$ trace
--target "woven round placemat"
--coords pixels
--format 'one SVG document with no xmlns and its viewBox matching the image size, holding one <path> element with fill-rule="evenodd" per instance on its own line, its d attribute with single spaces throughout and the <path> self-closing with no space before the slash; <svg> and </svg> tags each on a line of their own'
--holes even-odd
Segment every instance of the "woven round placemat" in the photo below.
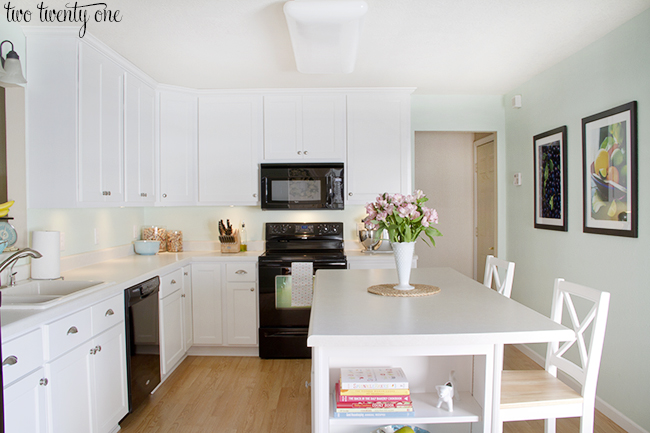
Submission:
<svg viewBox="0 0 650 433">
<path fill-rule="evenodd" d="M 440 292 L 441 290 L 439 287 L 430 285 L 420 284 L 411 284 L 415 288 L 411 290 L 398 290 L 393 288 L 397 283 L 393 283 L 391 284 L 383 284 L 371 286 L 367 290 L 371 293 L 383 296 L 394 297 L 419 297 L 432 295 Z"/>
</svg>

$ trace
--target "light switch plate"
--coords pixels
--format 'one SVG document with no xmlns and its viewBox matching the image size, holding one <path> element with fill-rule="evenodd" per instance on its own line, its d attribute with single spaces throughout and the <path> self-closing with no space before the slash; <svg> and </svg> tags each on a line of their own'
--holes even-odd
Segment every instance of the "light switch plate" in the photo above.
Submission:
<svg viewBox="0 0 650 433">
<path fill-rule="evenodd" d="M 521 177 L 521 173 L 515 173 L 514 175 L 513 184 L 516 186 L 521 186 L 522 182 Z"/>
</svg>

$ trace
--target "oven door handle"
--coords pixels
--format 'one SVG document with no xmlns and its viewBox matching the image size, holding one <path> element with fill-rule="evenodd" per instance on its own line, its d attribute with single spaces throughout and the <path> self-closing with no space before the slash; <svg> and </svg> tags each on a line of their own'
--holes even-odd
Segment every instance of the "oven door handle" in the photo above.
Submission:
<svg viewBox="0 0 650 433">
<path fill-rule="evenodd" d="M 277 332 L 271 333 L 267 335 L 268 337 L 285 336 L 305 335 L 308 333 L 305 331 L 281 331 Z"/>
</svg>

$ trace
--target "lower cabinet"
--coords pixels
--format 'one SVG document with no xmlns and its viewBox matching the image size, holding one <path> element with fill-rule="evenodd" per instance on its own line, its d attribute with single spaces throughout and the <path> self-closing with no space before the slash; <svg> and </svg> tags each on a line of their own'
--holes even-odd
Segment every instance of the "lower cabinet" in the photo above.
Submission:
<svg viewBox="0 0 650 433">
<path fill-rule="evenodd" d="M 4 421 L 6 433 L 43 433 L 47 432 L 47 411 L 46 388 L 48 384 L 43 368 L 39 368 L 38 370 L 4 389 Z"/>
<path fill-rule="evenodd" d="M 192 291 L 191 266 L 188 265 L 182 268 L 183 274 L 183 291 L 182 300 L 184 312 L 185 314 L 184 319 L 185 351 L 187 351 L 193 344 L 193 334 Z"/>
<path fill-rule="evenodd" d="M 160 317 L 161 339 L 161 358 L 162 374 L 166 375 L 170 373 L 175 365 L 182 359 L 185 353 L 184 316 L 184 305 L 182 299 L 183 292 L 180 287 L 177 291 L 160 300 Z"/>
<path fill-rule="evenodd" d="M 258 320 L 257 306 L 258 302 L 257 289 L 257 274 L 255 261 L 236 263 L 198 263 L 192 264 L 191 274 L 192 278 L 192 294 L 194 337 L 194 345 L 205 346 L 257 346 Z"/>
</svg>

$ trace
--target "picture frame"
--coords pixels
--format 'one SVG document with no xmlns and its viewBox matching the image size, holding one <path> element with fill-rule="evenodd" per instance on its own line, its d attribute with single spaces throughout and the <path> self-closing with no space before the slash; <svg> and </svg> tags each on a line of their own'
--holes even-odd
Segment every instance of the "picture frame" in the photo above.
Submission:
<svg viewBox="0 0 650 433">
<path fill-rule="evenodd" d="M 562 231 L 568 231 L 567 192 L 567 127 L 564 126 L 533 136 L 534 154 L 535 219 L 534 228 Z"/>
<path fill-rule="evenodd" d="M 583 232 L 636 238 L 638 229 L 637 162 L 637 102 L 633 101 L 582 119 L 583 169 Z"/>
</svg>

